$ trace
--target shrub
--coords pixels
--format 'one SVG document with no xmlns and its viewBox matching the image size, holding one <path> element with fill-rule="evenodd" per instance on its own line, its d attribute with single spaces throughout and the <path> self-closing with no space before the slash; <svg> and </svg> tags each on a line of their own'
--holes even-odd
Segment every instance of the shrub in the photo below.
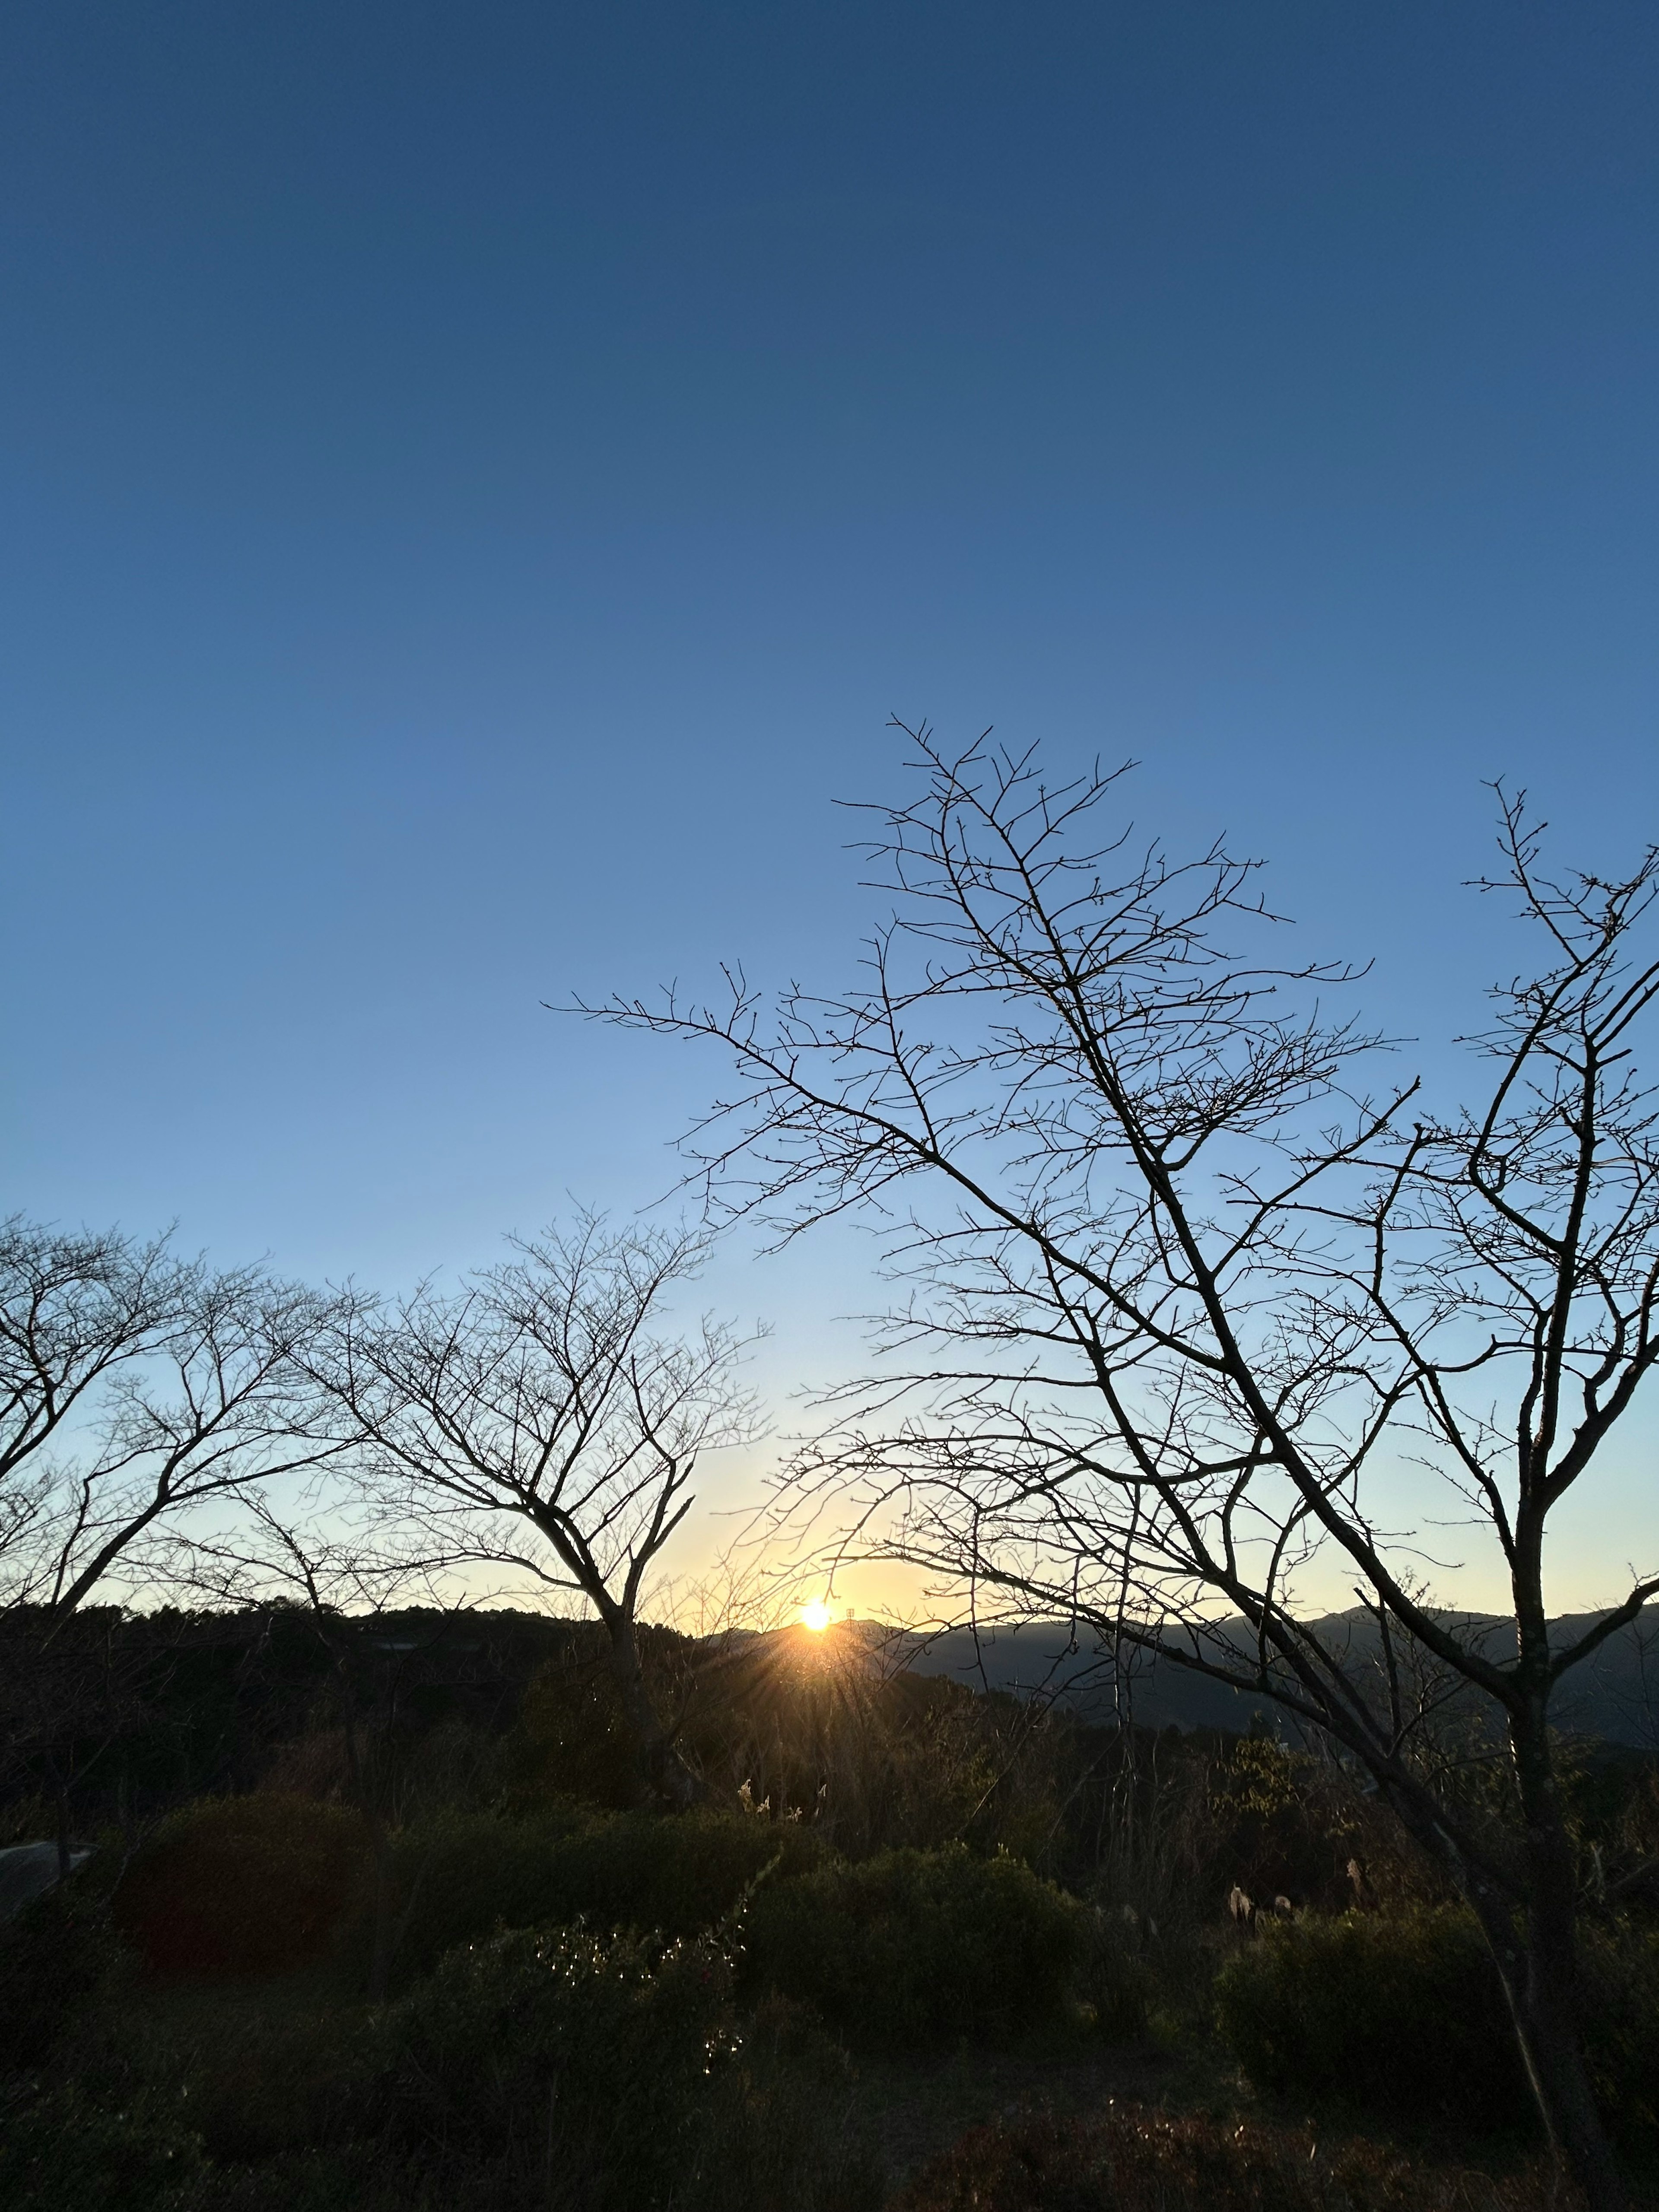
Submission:
<svg viewBox="0 0 1659 2212">
<path fill-rule="evenodd" d="M 1306 2134 L 1249 2124 L 1169 2116 L 1125 2106 L 1095 2120 L 1060 2120 L 1048 2114 L 1029 2115 L 972 2131 L 921 2172 L 898 2201 L 899 2212 L 1543 2212 L 1561 2202 L 1544 2177 L 1532 2172 L 1499 2183 L 1482 2174 L 1426 2169 L 1362 2142 L 1325 2151 Z"/>
<path fill-rule="evenodd" d="M 1476 2129 L 1531 2128 L 1534 2119 L 1506 2002 L 1476 1922 L 1462 1908 L 1438 1907 L 1391 1917 L 1356 1915 L 1270 1927 L 1231 1960 L 1217 1980 L 1220 2030 L 1251 2081 L 1262 2087 L 1391 2115 L 1431 2116 Z M 1586 2058 L 1597 2098 L 1614 2136 L 1629 2148 L 1648 2149 L 1659 2136 L 1659 2086 L 1651 2056 L 1659 2040 L 1659 1930 L 1585 1929 L 1582 1940 Z"/>
<path fill-rule="evenodd" d="M 586 1918 L 596 1927 L 653 1929 L 685 1937 L 717 1923 L 732 1911 L 746 1887 L 777 1859 L 776 1879 L 816 1864 L 824 1854 L 815 1835 L 799 1826 L 715 1814 L 588 1814 L 569 1808 L 527 1820 L 507 1820 L 483 1815 L 451 1815 L 412 1827 L 398 1843 L 396 1881 L 398 1917 L 407 1922 L 399 1966 L 423 1971 L 446 1952 L 504 1928 L 534 1926 Z"/>
<path fill-rule="evenodd" d="M 140 2094 L 113 2107 L 89 2096 L 81 2086 L 72 2083 L 49 2088 L 30 2085 L 15 2088 L 0 2106 L 0 2200 L 10 2212 L 61 2212 L 66 2205 L 83 2212 L 206 2212 L 208 2169 L 198 2138 L 185 2126 L 175 2106 L 155 2095 Z"/>
<path fill-rule="evenodd" d="M 513 1931 L 446 1958 L 432 1978 L 386 2018 L 374 2113 L 397 2139 L 411 2143 L 475 2148 L 562 2184 L 574 2202 L 645 2208 L 684 2197 L 686 2177 L 698 2167 L 710 2101 L 709 2078 L 729 2064 L 734 2048 L 729 1959 L 711 1938 L 669 1944 L 630 1936 L 602 1938 L 577 1928 Z"/>
<path fill-rule="evenodd" d="M 976 1859 L 957 1844 L 937 1852 L 897 1850 L 857 1864 L 835 1863 L 760 1891 L 748 1916 L 749 1972 L 753 1982 L 813 2002 L 839 2027 L 868 2040 L 903 2043 L 939 2037 L 1011 2031 L 1060 2014 L 1087 1929 L 1083 1908 L 1013 1858 Z"/>
<path fill-rule="evenodd" d="M 856 2077 L 847 2052 L 827 2035 L 811 2009 L 775 1996 L 763 2002 L 747 2025 L 735 2063 L 723 2069 L 714 2086 L 708 2132 L 697 2186 L 690 2196 L 690 2212 L 773 2212 L 785 2205 L 793 2212 L 878 2212 L 887 2199 L 882 2161 L 855 2103 Z"/>
<path fill-rule="evenodd" d="M 355 1813 L 301 1797 L 264 1793 L 197 1802 L 167 1820 L 131 1868 L 113 1899 L 115 1923 L 156 1974 L 188 1976 L 262 1975 L 288 1970 L 322 1954 L 354 1893 L 363 1858 L 363 1829 Z"/>
<path fill-rule="evenodd" d="M 717 1944 L 670 1945 L 566 1930 L 513 1933 L 447 1960 L 431 1980 L 380 2014 L 338 2008 L 310 2016 L 205 1996 L 192 2004 L 185 2035 L 147 2039 L 141 2056 L 150 2094 L 165 2077 L 189 2080 L 189 2111 L 214 2164 L 212 2212 L 556 2212 L 560 2206 L 673 2207 L 683 2212 L 877 2212 L 884 2199 L 880 2173 L 853 2106 L 854 2079 L 848 2057 L 803 2009 L 774 2000 L 739 2039 L 731 2005 L 731 1966 Z"/>
<path fill-rule="evenodd" d="M 263 2160 L 349 2137 L 356 2125 L 377 2057 L 360 2012 L 337 2006 L 291 2010 L 286 2004 L 258 2009 L 229 2002 L 216 2006 L 193 2005 L 188 2016 L 153 2035 L 144 2062 L 152 2074 L 158 2066 L 188 2082 L 190 2114 L 210 2157 L 218 2161 Z"/>
<path fill-rule="evenodd" d="M 1654 2057 L 1659 2048 L 1659 1928 L 1626 1922 L 1584 1932 L 1581 1952 L 1588 1996 L 1585 2006 L 1586 2055 L 1595 2093 L 1617 2139 L 1625 2146 L 1650 2156 L 1659 2143 L 1659 2068 Z"/>
<path fill-rule="evenodd" d="M 44 1894 L 0 1929 L 0 2073 L 42 2066 L 70 2021 L 119 1975 L 126 1954 L 112 1929 L 102 1884 L 94 1880 L 96 1865 Z"/>
<path fill-rule="evenodd" d="M 1095 1907 L 1091 1910 L 1074 1972 L 1074 1988 L 1092 2016 L 1094 2028 L 1104 2042 L 1133 2042 L 1146 2034 L 1158 1989 L 1157 1978 L 1144 1948 L 1146 1929 L 1139 1915 L 1126 1913 L 1123 1908 Z"/>
<path fill-rule="evenodd" d="M 1475 1920 L 1462 1910 L 1445 1906 L 1389 1917 L 1355 1914 L 1264 1928 L 1258 1940 L 1233 1956 L 1217 1980 L 1220 2032 L 1249 2077 L 1258 2087 L 1384 2112 L 1444 2118 L 1481 2129 L 1523 2124 L 1529 2111 L 1512 2027 L 1493 1965 Z"/>
</svg>

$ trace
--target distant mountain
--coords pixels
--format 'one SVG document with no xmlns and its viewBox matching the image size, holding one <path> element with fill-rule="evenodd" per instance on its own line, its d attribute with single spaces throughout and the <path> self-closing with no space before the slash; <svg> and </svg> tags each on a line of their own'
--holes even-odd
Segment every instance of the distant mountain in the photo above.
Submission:
<svg viewBox="0 0 1659 2212">
<path fill-rule="evenodd" d="M 972 1686 L 1055 1698 L 1085 1718 L 1099 1722 L 1127 1716 L 1142 1727 L 1248 1730 L 1256 1712 L 1273 1718 L 1271 1700 L 1237 1691 L 1188 1668 L 1127 1652 L 1121 1682 L 1112 1654 L 1060 1622 L 1036 1622 L 981 1631 L 954 1629 L 931 1638 L 911 1638 L 907 1665 L 917 1674 L 950 1676 Z M 1556 1704 L 1559 1723 L 1565 1730 L 1659 1753 L 1659 1607 L 1612 1636 L 1596 1654 L 1566 1676 Z M 1314 1623 L 1327 1638 L 1347 1650 L 1357 1666 L 1377 1664 L 1378 1633 L 1371 1615 L 1358 1609 Z M 1445 1615 L 1467 1632 L 1482 1635 L 1494 1660 L 1514 1656 L 1513 1625 L 1487 1615 Z M 1553 1638 L 1562 1644 L 1580 1637 L 1602 1614 L 1564 1616 L 1553 1624 Z"/>
</svg>

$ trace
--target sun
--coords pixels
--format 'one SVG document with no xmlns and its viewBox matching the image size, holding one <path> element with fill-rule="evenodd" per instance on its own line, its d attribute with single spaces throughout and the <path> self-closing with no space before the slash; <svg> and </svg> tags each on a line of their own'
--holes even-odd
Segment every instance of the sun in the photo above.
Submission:
<svg viewBox="0 0 1659 2212">
<path fill-rule="evenodd" d="M 832 1616 L 830 1606 L 823 1601 L 813 1601 L 801 1607 L 799 1615 L 801 1625 L 814 1634 L 823 1632 L 830 1624 Z"/>
</svg>

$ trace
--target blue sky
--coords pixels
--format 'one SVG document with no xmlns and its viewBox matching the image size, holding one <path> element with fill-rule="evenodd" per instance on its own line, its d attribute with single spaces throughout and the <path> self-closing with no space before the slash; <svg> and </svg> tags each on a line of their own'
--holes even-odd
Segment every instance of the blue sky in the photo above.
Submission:
<svg viewBox="0 0 1659 2212">
<path fill-rule="evenodd" d="M 708 975 L 732 953 L 762 977 L 840 981 L 866 921 L 833 801 L 902 789 L 889 713 L 1043 743 L 1055 763 L 1137 755 L 1139 818 L 1180 842 L 1222 829 L 1273 860 L 1275 891 L 1320 948 L 1377 955 L 1376 1011 L 1428 1040 L 1459 1029 L 1501 950 L 1458 883 L 1483 862 L 1492 775 L 1529 783 L 1572 855 L 1613 867 L 1659 829 L 1655 720 L 1659 15 L 1638 3 L 860 5 L 97 5 L 18 0 L 0 31 L 0 743 L 4 744 L 6 1064 L 0 1113 L 9 1202 L 57 1218 L 179 1224 L 188 1243 L 388 1284 L 474 1261 L 575 1198 L 622 1206 L 656 1195 L 712 1072 L 544 1013 L 544 999 Z M 714 1288 L 779 1322 L 769 1382 L 835 1366 L 830 1315 L 863 1296 L 847 1241 L 781 1267 L 726 1261 Z"/>
</svg>

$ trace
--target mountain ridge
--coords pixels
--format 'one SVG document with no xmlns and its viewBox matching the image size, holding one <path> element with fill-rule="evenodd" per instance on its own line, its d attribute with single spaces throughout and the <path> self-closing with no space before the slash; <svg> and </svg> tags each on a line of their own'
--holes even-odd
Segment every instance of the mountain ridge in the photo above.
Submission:
<svg viewBox="0 0 1659 2212">
<path fill-rule="evenodd" d="M 1066 1622 L 1039 1620 L 980 1629 L 957 1627 L 935 1632 L 902 1632 L 909 1644 L 903 1663 L 914 1674 L 950 1676 L 983 1688 L 1054 1698 L 1091 1722 L 1124 1718 L 1151 1728 L 1249 1729 L 1257 1712 L 1271 1721 L 1277 1709 L 1264 1693 L 1237 1691 L 1197 1671 L 1139 1654 L 1120 1678 L 1111 1650 Z M 1659 1607 L 1650 1607 L 1564 1678 L 1556 1704 L 1558 1724 L 1568 1734 L 1598 1737 L 1625 1747 L 1659 1753 Z M 1375 1618 L 1360 1607 L 1309 1623 L 1331 1638 L 1340 1637 L 1360 1668 L 1380 1662 Z M 1437 1616 L 1483 1636 L 1490 1655 L 1499 1661 L 1514 1654 L 1514 1623 L 1509 1617 L 1442 1609 Z M 1551 1624 L 1553 1634 L 1571 1642 L 1607 1615 L 1604 1610 L 1559 1616 Z M 1212 1635 L 1247 1631 L 1243 1620 L 1218 1623 Z"/>
</svg>

